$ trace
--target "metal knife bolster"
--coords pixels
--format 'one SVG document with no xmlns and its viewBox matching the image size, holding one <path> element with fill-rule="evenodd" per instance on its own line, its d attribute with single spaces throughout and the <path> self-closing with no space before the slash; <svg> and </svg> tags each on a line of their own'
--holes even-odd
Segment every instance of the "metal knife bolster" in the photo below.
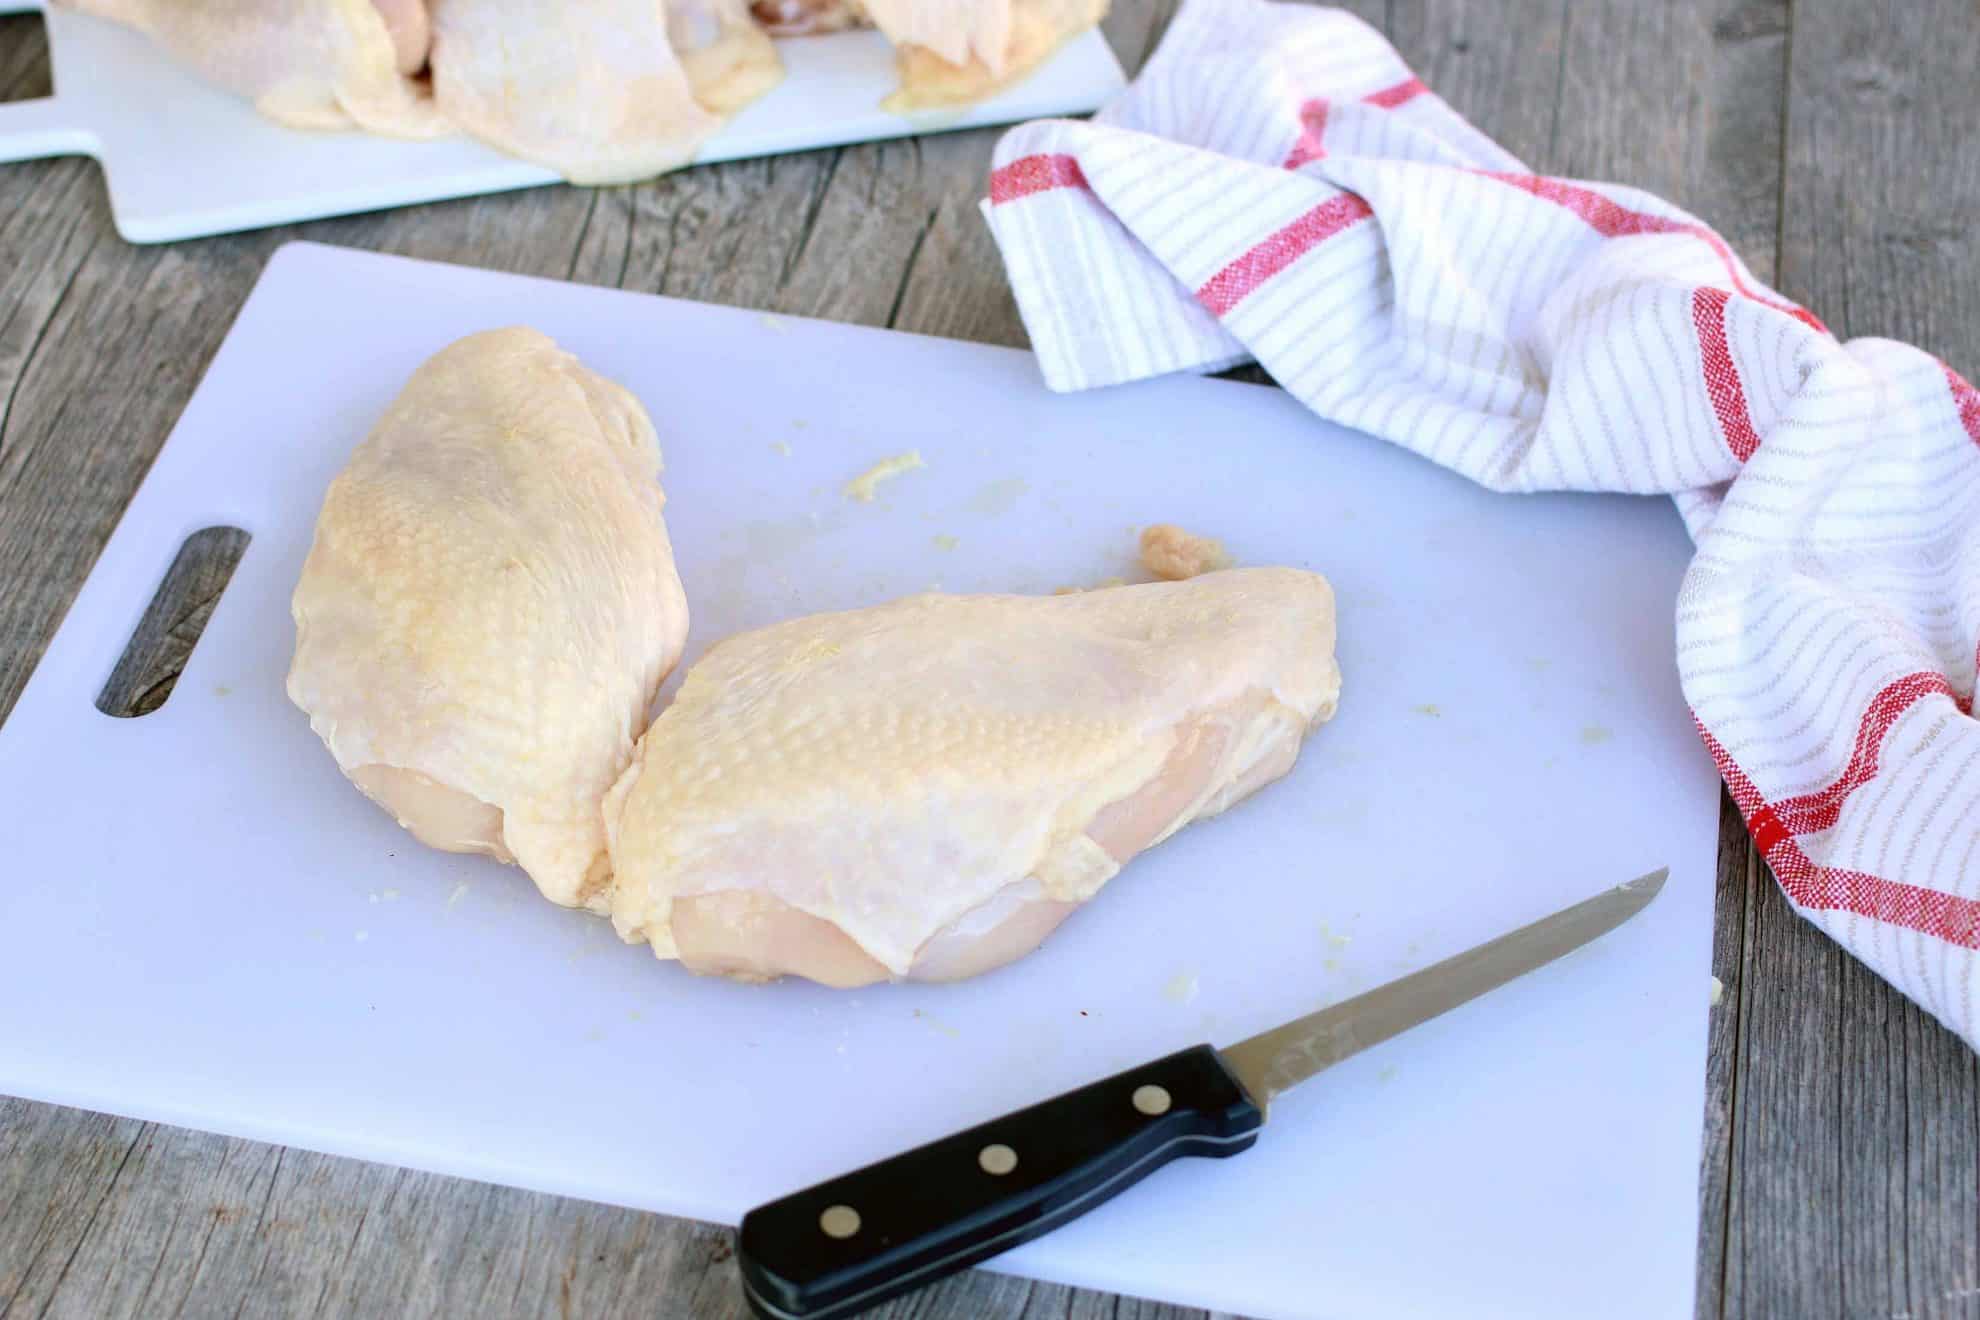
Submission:
<svg viewBox="0 0 1980 1320">
<path fill-rule="evenodd" d="M 1174 1159 L 1185 1155 L 1230 1156 L 1253 1145 L 1264 1116 L 1212 1047 L 1200 1044 L 758 1208 L 741 1222 L 738 1257 L 748 1300 L 757 1314 L 771 1319 L 833 1320 L 988 1258 L 1068 1221 Z"/>
</svg>

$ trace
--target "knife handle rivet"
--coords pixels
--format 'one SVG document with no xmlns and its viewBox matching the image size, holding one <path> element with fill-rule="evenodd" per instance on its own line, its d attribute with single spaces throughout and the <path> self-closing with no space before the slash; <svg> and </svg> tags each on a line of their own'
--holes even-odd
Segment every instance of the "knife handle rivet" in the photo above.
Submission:
<svg viewBox="0 0 1980 1320">
<path fill-rule="evenodd" d="M 860 1214 L 850 1206 L 840 1204 L 824 1209 L 819 1218 L 820 1229 L 829 1237 L 842 1240 L 850 1238 L 857 1234 L 861 1225 Z"/>
<path fill-rule="evenodd" d="M 1006 1175 L 1014 1170 L 1018 1162 L 1017 1154 L 1010 1146 L 999 1143 L 993 1143 L 982 1148 L 978 1157 L 978 1162 L 983 1171 L 994 1176 Z"/>
<path fill-rule="evenodd" d="M 1134 1108 L 1142 1114 L 1151 1117 L 1159 1116 L 1169 1111 L 1172 1105 L 1171 1094 L 1162 1086 L 1151 1084 L 1145 1084 L 1136 1088 L 1131 1097 Z"/>
</svg>

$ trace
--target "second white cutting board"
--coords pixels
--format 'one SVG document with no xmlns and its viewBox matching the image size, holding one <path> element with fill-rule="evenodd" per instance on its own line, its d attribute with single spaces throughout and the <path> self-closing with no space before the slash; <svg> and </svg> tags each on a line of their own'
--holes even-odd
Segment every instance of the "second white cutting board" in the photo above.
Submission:
<svg viewBox="0 0 1980 1320">
<path fill-rule="evenodd" d="M 1689 547 L 1666 502 L 1603 497 L 1496 498 L 1385 444 L 1318 423 L 1276 390 L 1182 378 L 1072 397 L 1049 396 L 1023 353 L 300 245 L 273 260 L 0 735 L 0 795 L 13 879 L 0 890 L 0 1091 L 730 1223 L 759 1201 L 1192 1042 L 1226 1042 L 1415 968 L 1663 863 L 1673 874 L 1661 900 L 1599 945 L 1344 1065 L 1282 1100 L 1256 1149 L 1231 1161 L 1174 1165 L 1081 1222 L 995 1263 L 1027 1274 L 1267 1316 L 1656 1316 L 1690 1311 L 1718 791 L 1672 674 L 1672 599 Z M 1289 779 L 1139 859 L 1032 957 L 973 983 L 850 992 L 703 981 L 617 942 L 604 922 L 546 906 L 517 871 L 423 850 L 345 783 L 281 690 L 293 636 L 286 607 L 325 484 L 418 362 L 461 334 L 518 321 L 538 326 L 647 401 L 666 446 L 669 519 L 695 615 L 690 657 L 732 630 L 922 589 L 1043 591 L 1130 571 L 1134 526 L 1165 519 L 1225 537 L 1240 560 L 1324 569 L 1339 591 L 1344 699 Z M 169 703 L 135 721 L 104 718 L 91 703 L 183 536 L 222 522 L 254 537 Z M 857 504 L 840 487 L 879 458 L 913 448 L 928 461 Z"/>
<path fill-rule="evenodd" d="M 137 32 L 66 8 L 45 13 L 55 85 L 52 97 L 0 104 L 0 162 L 77 153 L 101 161 L 116 229 L 128 242 L 158 242 L 558 182 L 558 174 L 464 137 L 410 143 L 359 132 L 303 132 L 267 121 L 244 99 L 206 84 Z M 954 110 L 903 116 L 881 110 L 880 101 L 896 84 L 893 49 L 882 35 L 870 29 L 778 42 L 786 76 L 775 89 L 731 118 L 695 155 L 705 163 L 1091 111 L 1118 92 L 1126 80 L 1099 30 L 1077 36 L 1035 72 L 983 102 Z"/>
</svg>

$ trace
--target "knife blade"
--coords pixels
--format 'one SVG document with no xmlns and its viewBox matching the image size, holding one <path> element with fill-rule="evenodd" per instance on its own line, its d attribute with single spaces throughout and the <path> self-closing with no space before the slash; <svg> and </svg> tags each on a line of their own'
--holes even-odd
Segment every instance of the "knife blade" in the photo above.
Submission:
<svg viewBox="0 0 1980 1320">
<path fill-rule="evenodd" d="M 1181 1155 L 1228 1157 L 1253 1146 L 1273 1098 L 1333 1064 L 1475 998 L 1595 940 L 1642 910 L 1661 890 L 1668 869 L 1660 869 L 1395 981 L 1224 1048 L 1198 1045 L 812 1187 L 748 1212 L 739 1228 L 737 1256 L 747 1302 L 765 1320 L 836 1320 L 968 1267 L 1070 1221 Z"/>
</svg>

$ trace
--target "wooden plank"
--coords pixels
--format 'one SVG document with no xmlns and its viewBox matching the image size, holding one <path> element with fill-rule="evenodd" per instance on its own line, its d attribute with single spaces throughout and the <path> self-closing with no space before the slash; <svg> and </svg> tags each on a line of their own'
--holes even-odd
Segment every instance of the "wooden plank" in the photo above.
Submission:
<svg viewBox="0 0 1980 1320">
<path fill-rule="evenodd" d="M 1841 1161 L 1843 1059 L 1838 1038 L 1846 955 L 1831 939 L 1795 916 L 1770 875 L 1753 892 L 1740 981 L 1737 1072 L 1722 1303 L 1726 1317 L 1793 1315 L 1810 1319 L 1851 1314 L 1842 1307 L 1839 1265 L 1844 1200 Z"/>
<path fill-rule="evenodd" d="M 147 1131 L 149 1125 L 85 1112 L 0 1098 L 0 1229 L 0 1317 L 47 1314 L 118 1175 Z"/>
<path fill-rule="evenodd" d="M 13 422 L 14 404 L 23 377 L 33 366 L 47 328 L 70 289 L 86 255 L 103 238 L 90 213 L 94 207 L 108 215 L 95 169 L 75 159 L 20 163 L 0 169 L 0 449 L 4 449 Z"/>
<path fill-rule="evenodd" d="M 1903 1302 L 1891 1314 L 1913 1320 L 1935 1314 L 1980 1318 L 1980 1136 L 1980 1106 L 1976 1106 L 1976 1062 L 1970 1049 L 1949 1032 L 1904 1002 L 1897 1011 L 1903 1067 L 1901 1131 L 1906 1135 L 1898 1175 L 1904 1211 L 1891 1234 L 1896 1262 L 1885 1267 L 1893 1276 L 1902 1268 Z"/>
<path fill-rule="evenodd" d="M 97 171 L 84 160 L 34 161 L 0 168 L 0 464 L 5 462 L 14 402 L 23 375 L 31 368 L 51 319 L 68 292 L 86 254 L 101 236 L 91 212 L 108 216 Z M 52 88 L 48 52 L 39 15 L 0 16 L 0 102 L 47 96 Z M 0 718 L 13 701 L 4 676 L 5 654 L 0 650 Z"/>
<path fill-rule="evenodd" d="M 116 1176 L 108 1181 L 93 1222 L 61 1279 L 53 1311 L 80 1316 L 133 1316 L 149 1313 L 182 1313 L 201 1285 L 233 1277 L 240 1253 L 242 1219 L 253 1220 L 254 1208 L 266 1203 L 269 1187 L 282 1155 L 280 1150 L 149 1126 Z"/>
<path fill-rule="evenodd" d="M 41 98 L 51 94 L 52 82 L 47 45 L 41 29 L 42 19 L 36 14 L 0 15 L 0 102 Z"/>
<path fill-rule="evenodd" d="M 1542 167 L 1550 159 L 1559 112 L 1570 7 L 1561 0 L 1514 0 L 1496 5 L 1473 0 L 1392 0 L 1388 20 L 1391 42 L 1422 79 L 1485 134 L 1532 165 Z M 1603 0 L 1587 5 L 1587 12 L 1605 14 L 1628 6 Z"/>
<path fill-rule="evenodd" d="M 1771 882 L 1761 866 L 1743 822 L 1729 796 L 1722 792 L 1716 888 L 1707 1054 L 1699 1191 L 1698 1263 L 1694 1311 L 1699 1320 L 1717 1320 L 1725 1311 L 1724 1290 L 1730 1256 L 1728 1212 L 1731 1198 L 1740 1033 L 1746 951 L 1757 887 Z"/>
<path fill-rule="evenodd" d="M 1138 73 L 1159 42 L 1177 8 L 1178 0 L 1112 0 L 1110 11 L 1101 23 L 1102 30 L 1123 68 L 1131 78 Z M 1379 10 L 1385 0 L 1352 0 L 1348 7 L 1364 10 L 1371 6 Z"/>
<path fill-rule="evenodd" d="M 1980 238 L 1971 220 L 1980 204 L 1980 147 L 1975 131 L 1976 67 L 1980 67 L 1980 26 L 1970 0 L 1920 0 L 1900 6 L 1866 6 L 1842 0 L 1796 0 L 1786 150 L 1789 175 L 1782 226 L 1782 291 L 1812 307 L 1843 337 L 1878 335 L 1904 340 L 1932 350 L 1970 378 L 1980 377 Z"/>
<path fill-rule="evenodd" d="M 1741 1091 L 1735 1194 L 1740 1292 L 1728 1287 L 1729 1315 L 1980 1315 L 1980 1081 L 1972 1052 L 1869 970 L 1838 951 L 1820 976 L 1804 976 L 1793 992 L 1755 996 L 1738 1063 Z M 1973 69 L 1980 64 L 1980 32 L 1969 4 L 1947 0 L 1873 9 L 1832 0 L 1798 0 L 1793 12 L 1779 283 L 1785 293 L 1817 310 L 1842 336 L 1885 335 L 1919 343 L 1970 374 L 1980 367 L 1980 243 L 1967 219 L 1980 207 L 1980 152 L 1975 151 Z M 1823 941 L 1768 886 L 1756 908 L 1754 953 L 1806 949 L 1810 967 Z"/>
</svg>

